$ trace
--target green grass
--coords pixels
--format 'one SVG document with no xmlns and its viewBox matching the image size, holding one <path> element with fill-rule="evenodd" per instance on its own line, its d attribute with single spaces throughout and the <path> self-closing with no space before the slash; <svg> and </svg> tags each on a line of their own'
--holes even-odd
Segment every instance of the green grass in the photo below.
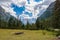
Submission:
<svg viewBox="0 0 60 40">
<path fill-rule="evenodd" d="M 18 30 L 6 29 L 0 29 L 0 40 L 50 40 L 56 36 L 52 35 L 55 34 L 53 32 L 49 32 L 44 30 Z M 14 35 L 15 32 L 24 32 L 24 34 L 18 35 Z M 45 35 L 42 34 L 45 33 Z"/>
</svg>

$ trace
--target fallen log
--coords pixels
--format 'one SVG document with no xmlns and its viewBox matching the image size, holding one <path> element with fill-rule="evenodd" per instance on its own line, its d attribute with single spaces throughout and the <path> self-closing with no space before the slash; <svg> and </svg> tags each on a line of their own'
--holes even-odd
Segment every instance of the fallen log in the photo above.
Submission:
<svg viewBox="0 0 60 40">
<path fill-rule="evenodd" d="M 20 35 L 25 33 L 23 32 L 18 32 L 14 33 L 16 35 Z"/>
</svg>

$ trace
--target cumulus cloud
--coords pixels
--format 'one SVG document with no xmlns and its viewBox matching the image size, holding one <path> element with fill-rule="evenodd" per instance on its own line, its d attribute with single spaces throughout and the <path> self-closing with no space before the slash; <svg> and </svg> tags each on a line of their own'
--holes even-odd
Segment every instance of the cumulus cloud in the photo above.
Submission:
<svg viewBox="0 0 60 40">
<path fill-rule="evenodd" d="M 48 5 L 55 1 L 56 0 L 44 0 L 43 5 Z"/>
<path fill-rule="evenodd" d="M 0 2 L 10 2 L 12 0 L 0 0 Z"/>
<path fill-rule="evenodd" d="M 0 6 L 1 6 L 6 10 L 4 11 L 8 12 L 15 17 L 17 17 L 17 15 L 15 14 L 17 14 L 13 9 L 12 7 L 11 9 L 11 3 L 12 3 L 18 6 L 18 7 L 25 6 L 26 9 L 25 10 L 22 14 L 22 15 L 19 16 L 19 18 L 26 19 L 32 19 L 30 20 L 34 19 L 32 18 L 37 19 L 37 17 L 40 17 L 37 15 L 41 15 L 47 8 L 51 3 L 55 1 L 56 0 L 44 0 L 37 3 L 38 2 L 34 2 L 34 0 L 30 0 L 30 4 L 28 4 L 27 0 L 0 0 Z M 32 14 L 31 18 L 29 15 L 24 14 L 24 12 L 27 12 L 25 11 L 32 13 Z"/>
<path fill-rule="evenodd" d="M 0 5 L 4 10 L 5 8 L 5 12 L 8 12 L 13 16 L 17 18 L 16 14 L 17 13 L 13 11 L 13 8 L 11 8 L 11 2 L 12 4 L 11 0 L 0 0 Z"/>
</svg>

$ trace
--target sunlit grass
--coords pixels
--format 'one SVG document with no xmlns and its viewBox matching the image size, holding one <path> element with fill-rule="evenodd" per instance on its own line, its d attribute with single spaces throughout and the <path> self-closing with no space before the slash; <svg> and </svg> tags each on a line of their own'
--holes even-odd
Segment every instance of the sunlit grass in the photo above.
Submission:
<svg viewBox="0 0 60 40">
<path fill-rule="evenodd" d="M 0 29 L 0 40 L 50 40 L 56 36 L 52 35 L 55 34 L 53 32 L 49 32 L 44 30 L 18 30 L 6 29 Z M 19 35 L 15 35 L 13 34 L 17 32 L 24 32 L 24 34 Z M 46 34 L 43 34 L 44 33 Z"/>
</svg>

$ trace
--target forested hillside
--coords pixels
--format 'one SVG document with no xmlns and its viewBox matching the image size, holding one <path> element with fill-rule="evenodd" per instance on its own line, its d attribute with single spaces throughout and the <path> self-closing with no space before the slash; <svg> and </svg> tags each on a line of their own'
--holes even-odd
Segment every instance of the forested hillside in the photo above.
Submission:
<svg viewBox="0 0 60 40">
<path fill-rule="evenodd" d="M 8 28 L 15 29 L 23 27 L 22 26 L 22 22 L 8 13 L 6 12 L 5 11 L 0 5 L 0 28 Z"/>
<path fill-rule="evenodd" d="M 41 29 L 60 29 L 60 0 L 56 0 L 55 2 L 51 4 L 48 8 L 42 15 L 42 16 L 39 17 L 36 22 L 37 26 Z M 52 6 L 51 7 L 51 5 L 52 5 Z"/>
<path fill-rule="evenodd" d="M 55 7 L 54 11 L 53 18 L 52 21 L 53 19 L 53 27 L 56 28 L 60 29 L 60 0 L 56 0 L 55 6 L 54 9 Z"/>
<path fill-rule="evenodd" d="M 41 16 L 37 18 L 36 23 L 30 24 L 28 21 L 26 25 L 25 25 L 18 19 L 9 14 L 10 13 L 5 12 L 5 11 L 0 5 L 0 28 L 4 28 L 17 29 L 28 29 L 32 30 L 32 29 L 36 30 L 41 29 L 48 29 L 46 30 L 51 29 L 58 29 L 56 28 L 60 29 L 60 0 L 56 0 L 55 2 L 51 3 L 49 7 L 47 9 Z"/>
</svg>

